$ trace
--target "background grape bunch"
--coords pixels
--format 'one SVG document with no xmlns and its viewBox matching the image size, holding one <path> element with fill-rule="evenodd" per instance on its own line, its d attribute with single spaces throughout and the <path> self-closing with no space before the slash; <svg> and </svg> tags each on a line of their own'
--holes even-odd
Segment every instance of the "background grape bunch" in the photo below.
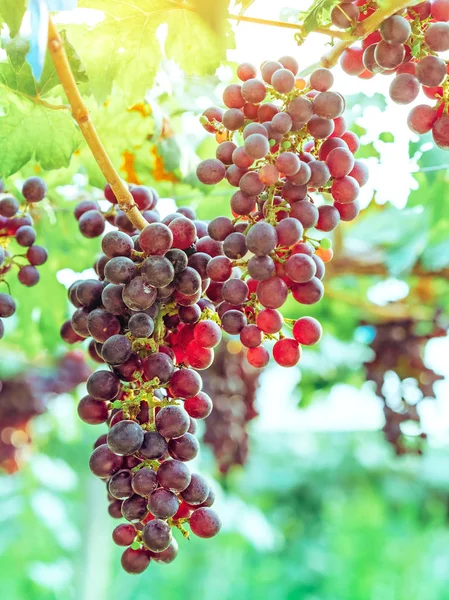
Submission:
<svg viewBox="0 0 449 600">
<path fill-rule="evenodd" d="M 45 182 L 40 177 L 32 177 L 23 182 L 22 193 L 25 201 L 21 202 L 18 198 L 4 190 L 4 184 L 0 180 L 0 283 L 7 285 L 6 276 L 13 268 L 18 268 L 18 279 L 21 284 L 28 287 L 36 285 L 39 280 L 39 273 L 36 267 L 45 263 L 47 259 L 47 251 L 43 247 L 35 245 L 36 233 L 33 227 L 33 220 L 29 212 L 29 207 L 35 203 L 42 201 L 46 195 L 47 189 Z M 4 325 L 2 319 L 12 316 L 16 309 L 15 301 L 9 293 L 0 292 L 0 340 L 4 335 Z"/>
<path fill-rule="evenodd" d="M 435 143 L 442 149 L 449 149 L 449 115 L 448 92 L 449 88 L 448 63 L 438 54 L 449 50 L 449 0 L 435 0 L 423 2 L 394 15 L 383 21 L 378 30 L 370 34 L 361 42 L 361 46 L 352 46 L 342 54 L 340 63 L 344 72 L 366 79 L 378 74 L 394 75 L 389 90 L 391 99 L 396 103 L 406 105 L 416 100 L 421 90 L 430 99 L 435 101 L 434 105 L 420 104 L 413 107 L 408 116 L 407 121 L 409 127 L 414 133 L 423 134 L 431 131 Z M 351 27 L 375 12 L 376 4 L 359 1 L 337 5 L 332 12 L 332 23 L 338 27 L 345 29 Z"/>
<path fill-rule="evenodd" d="M 25 373 L 0 381 L 0 468 L 11 474 L 16 472 L 22 466 L 25 451 L 31 441 L 32 437 L 29 426 L 32 419 L 46 410 L 47 400 L 51 395 L 68 393 L 74 390 L 79 384 L 84 383 L 92 371 L 85 361 L 84 353 L 80 351 L 69 351 L 62 356 L 55 367 L 42 372 L 42 369 L 30 369 Z"/>
<path fill-rule="evenodd" d="M 297 77 L 298 65 L 293 57 L 285 56 L 276 61 L 267 61 L 261 65 L 261 79 L 257 78 L 257 69 L 247 62 L 238 66 L 237 74 L 242 83 L 228 85 L 222 94 L 227 110 L 210 106 L 200 118 L 204 128 L 215 135 L 218 142 L 216 158 L 203 161 L 197 168 L 197 177 L 205 184 L 214 185 L 225 179 L 238 190 L 232 195 L 230 203 L 234 219 L 219 216 L 208 224 L 208 235 L 218 247 L 206 269 L 211 282 L 206 294 L 216 303 L 223 330 L 230 334 L 239 334 L 250 364 L 260 368 L 268 363 L 269 353 L 262 344 L 265 339 L 274 339 L 273 357 L 281 366 L 292 367 L 300 360 L 301 344 L 312 345 L 320 339 L 322 331 L 319 321 L 309 316 L 288 324 L 293 327 L 293 337 L 285 337 L 281 330 L 285 321 L 278 310 L 290 295 L 300 304 L 309 305 L 318 302 L 323 296 L 324 263 L 332 259 L 331 241 L 326 237 L 317 240 L 309 231 L 329 232 L 335 229 L 341 220 L 352 221 L 359 213 L 358 194 L 368 177 L 366 166 L 353 157 L 359 146 L 357 136 L 346 129 L 344 118 L 345 101 L 341 94 L 330 90 L 334 77 L 328 69 L 316 69 L 308 83 Z M 218 251 L 222 246 L 224 257 Z"/>
</svg>

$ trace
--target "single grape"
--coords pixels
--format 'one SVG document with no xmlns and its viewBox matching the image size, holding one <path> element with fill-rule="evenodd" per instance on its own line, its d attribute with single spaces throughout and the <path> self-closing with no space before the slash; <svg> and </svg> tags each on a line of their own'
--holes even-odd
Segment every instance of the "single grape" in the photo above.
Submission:
<svg viewBox="0 0 449 600">
<path fill-rule="evenodd" d="M 304 254 L 295 254 L 290 256 L 285 265 L 285 271 L 288 277 L 293 281 L 299 283 L 305 283 L 311 280 L 315 276 L 316 270 L 316 266 L 312 258 Z"/>
<path fill-rule="evenodd" d="M 164 456 L 167 450 L 167 443 L 163 436 L 156 431 L 148 431 L 144 433 L 144 437 L 143 442 L 139 450 L 139 455 L 143 456 L 146 459 L 154 460 L 155 459 L 159 459 Z M 138 493 L 136 489 L 136 493 Z"/>
<path fill-rule="evenodd" d="M 170 440 L 168 446 L 169 453 L 172 457 L 181 461 L 189 461 L 196 457 L 199 451 L 199 443 L 196 437 L 190 433 L 186 432 L 183 436 Z"/>
<path fill-rule="evenodd" d="M 100 236 L 104 232 L 105 226 L 105 220 L 102 214 L 96 210 L 89 210 L 80 216 L 78 223 L 80 231 L 84 236 L 88 238 L 92 238 Z"/>
<path fill-rule="evenodd" d="M 132 477 L 131 483 L 132 489 L 135 493 L 141 496 L 145 497 L 150 495 L 157 487 L 157 476 L 155 471 L 149 468 L 144 467 L 138 470 Z"/>
<path fill-rule="evenodd" d="M 101 370 L 91 374 L 87 381 L 87 391 L 90 396 L 97 400 L 104 401 L 112 401 L 120 394 L 120 380 L 115 374 L 110 371 L 105 370 Z"/>
<path fill-rule="evenodd" d="M 432 135 L 434 140 L 438 147 L 446 150 L 449 149 L 449 115 L 443 115 L 437 119 L 433 125 L 432 130 Z"/>
<path fill-rule="evenodd" d="M 144 438 L 144 432 L 139 424 L 131 420 L 124 420 L 115 424 L 110 430 L 108 434 L 107 441 L 108 446 L 116 455 L 128 455 L 133 454 L 139 450 L 142 445 Z"/>
<path fill-rule="evenodd" d="M 182 408 L 178 406 L 171 406 L 171 405 L 162 408 L 156 415 L 156 428 L 159 433 L 166 438 L 170 439 L 180 437 L 186 433 L 189 427 L 189 417 L 186 411 Z"/>
<path fill-rule="evenodd" d="M 36 233 L 33 227 L 25 225 L 21 227 L 16 231 L 15 238 L 19 245 L 25 247 L 29 247 L 33 245 L 36 239 Z"/>
<path fill-rule="evenodd" d="M 350 176 L 346 176 L 334 180 L 331 187 L 331 193 L 334 199 L 339 202 L 344 203 L 352 202 L 358 197 L 359 193 L 360 187 L 356 180 Z"/>
<path fill-rule="evenodd" d="M 196 396 L 186 399 L 184 403 L 184 407 L 189 416 L 196 419 L 203 419 L 207 418 L 210 414 L 212 410 L 213 406 L 211 398 L 207 394 L 203 392 L 199 392 Z"/>
<path fill-rule="evenodd" d="M 408 39 L 411 33 L 411 27 L 409 21 L 401 15 L 393 15 L 382 22 L 379 29 L 383 40 L 390 44 L 404 44 Z"/>
<path fill-rule="evenodd" d="M 273 349 L 273 358 L 278 364 L 284 367 L 291 367 L 296 365 L 300 359 L 301 353 L 299 344 L 295 339 L 287 338 L 282 338 L 275 343 Z"/>
<path fill-rule="evenodd" d="M 131 355 L 132 351 L 132 344 L 128 337 L 118 334 L 109 337 L 104 343 L 102 349 L 102 358 L 111 365 L 116 366 L 126 362 Z"/>
<path fill-rule="evenodd" d="M 347 29 L 352 26 L 357 22 L 359 15 L 359 10 L 357 6 L 348 2 L 343 4 L 338 4 L 332 9 L 331 14 L 331 20 L 333 24 L 337 27 L 341 29 Z"/>
<path fill-rule="evenodd" d="M 157 295 L 157 289 L 146 283 L 142 276 L 137 276 L 124 286 L 122 293 L 122 297 L 123 301 L 128 308 L 135 311 L 143 311 L 151 307 L 155 302 Z"/>
<path fill-rule="evenodd" d="M 310 84 L 313 89 L 321 92 L 325 92 L 329 90 L 332 86 L 334 82 L 334 78 L 332 72 L 328 69 L 324 68 L 320 68 L 311 73 L 310 80 Z"/>
<path fill-rule="evenodd" d="M 198 505 L 203 503 L 206 499 L 209 493 L 209 486 L 206 480 L 201 476 L 197 474 L 193 473 L 191 476 L 191 480 L 189 486 L 184 490 L 180 494 L 183 500 L 192 505 Z"/>
<path fill-rule="evenodd" d="M 136 532 L 135 528 L 132 524 L 124 523 L 117 526 L 114 530 L 112 534 L 113 541 L 120 546 L 130 546 L 133 542 L 135 538 Z"/>
<path fill-rule="evenodd" d="M 167 519 L 173 517 L 177 512 L 179 505 L 176 495 L 172 492 L 163 488 L 159 488 L 150 494 L 148 501 L 148 507 L 152 515 L 158 519 Z"/>
<path fill-rule="evenodd" d="M 294 337 L 300 344 L 309 345 L 316 344 L 321 339 L 322 333 L 322 326 L 314 317 L 302 317 L 294 323 L 292 332 Z"/>
<path fill-rule="evenodd" d="M 286 301 L 288 293 L 288 288 L 284 281 L 278 277 L 272 277 L 264 281 L 260 281 L 257 287 L 257 297 L 261 304 L 266 308 L 271 308 L 276 309 L 281 307 Z"/>
<path fill-rule="evenodd" d="M 271 78 L 271 84 L 276 91 L 282 94 L 287 94 L 293 90 L 295 86 L 295 78 L 291 71 L 284 68 L 282 68 L 275 70 Z"/>
<path fill-rule="evenodd" d="M 143 369 L 146 379 L 150 381 L 157 377 L 161 383 L 165 384 L 169 381 L 174 371 L 174 367 L 173 360 L 166 354 L 162 352 L 156 352 L 143 359 Z"/>
<path fill-rule="evenodd" d="M 31 265 L 38 266 L 42 265 L 47 261 L 48 255 L 46 249 L 40 246 L 34 245 L 28 249 L 26 256 Z"/>
<path fill-rule="evenodd" d="M 181 492 L 186 489 L 190 482 L 191 476 L 189 469 L 183 462 L 175 459 L 171 459 L 163 462 L 159 467 L 157 474 L 157 482 L 164 488 L 174 492 Z"/>
<path fill-rule="evenodd" d="M 267 255 L 274 250 L 277 244 L 277 238 L 276 229 L 267 222 L 261 221 L 251 227 L 246 237 L 247 248 L 257 256 L 262 256 Z"/>
<path fill-rule="evenodd" d="M 147 503 L 146 499 L 134 493 L 132 496 L 128 498 L 123 501 L 121 509 L 123 517 L 128 521 L 133 523 L 137 523 L 146 517 L 148 513 Z"/>
<path fill-rule="evenodd" d="M 0 293 L 0 317 L 4 318 L 8 318 L 14 314 L 16 310 L 16 304 L 13 298 L 9 294 L 5 293 Z"/>
<path fill-rule="evenodd" d="M 267 350 L 261 346 L 256 347 L 248 349 L 246 357 L 250 365 L 256 368 L 263 368 L 268 364 L 269 360 L 269 354 Z"/>
<path fill-rule="evenodd" d="M 437 118 L 437 111 L 425 104 L 421 104 L 414 107 L 410 112 L 407 119 L 408 126 L 414 133 L 423 134 L 430 131 Z"/>
<path fill-rule="evenodd" d="M 117 499 L 125 499 L 131 497 L 134 493 L 131 485 L 132 475 L 131 470 L 123 469 L 114 474 L 109 481 L 108 486 L 108 491 L 110 495 Z"/>
<path fill-rule="evenodd" d="M 263 337 L 262 331 L 254 324 L 249 324 L 242 329 L 240 333 L 240 340 L 243 346 L 247 348 L 253 348 L 257 347 L 262 343 Z"/>
<path fill-rule="evenodd" d="M 309 282 L 305 283 L 294 283 L 291 289 L 293 297 L 298 303 L 303 304 L 313 304 L 319 301 L 323 297 L 324 293 L 324 287 L 321 281 L 317 277 L 313 277 Z"/>
<path fill-rule="evenodd" d="M 118 456 L 112 452 L 106 444 L 104 444 L 97 447 L 93 452 L 90 458 L 89 466 L 93 474 L 101 478 L 110 477 L 120 469 L 122 465 L 122 457 Z"/>
<path fill-rule="evenodd" d="M 435 52 L 444 52 L 449 50 L 449 24 L 440 22 L 436 23 L 430 23 L 424 34 L 424 40 L 428 47 Z"/>
<path fill-rule="evenodd" d="M 8 195 L 0 199 L 0 216 L 9 218 L 15 216 L 19 210 L 20 206 L 19 202 L 15 197 Z"/>
<path fill-rule="evenodd" d="M 142 539 L 146 547 L 153 552 L 161 552 L 167 549 L 172 541 L 172 535 L 170 526 L 165 522 L 159 519 L 155 519 L 146 523 L 142 531 Z"/>
<path fill-rule="evenodd" d="M 135 550 L 131 548 L 127 548 L 122 555 L 121 560 L 121 564 L 124 571 L 130 574 L 139 574 L 146 570 L 150 562 L 151 558 L 150 554 L 147 550 L 139 549 Z"/>
<path fill-rule="evenodd" d="M 444 61 L 440 58 L 436 56 L 429 55 L 422 58 L 418 61 L 416 68 L 416 77 L 421 84 L 429 87 L 438 86 L 442 83 L 446 76 L 446 66 Z"/>
<path fill-rule="evenodd" d="M 22 193 L 27 202 L 32 203 L 38 202 L 42 200 L 45 196 L 47 192 L 47 186 L 44 180 L 39 177 L 29 177 L 24 183 L 22 189 Z"/>
<path fill-rule="evenodd" d="M 97 400 L 86 394 L 80 401 L 77 408 L 78 414 L 82 421 L 94 425 L 104 423 L 107 421 L 109 414 L 108 407 L 106 403 Z"/>
</svg>

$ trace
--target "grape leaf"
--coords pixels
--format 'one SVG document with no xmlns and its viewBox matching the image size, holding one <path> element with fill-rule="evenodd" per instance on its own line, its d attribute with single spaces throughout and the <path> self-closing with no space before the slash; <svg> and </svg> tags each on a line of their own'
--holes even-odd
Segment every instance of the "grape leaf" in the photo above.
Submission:
<svg viewBox="0 0 449 600">
<path fill-rule="evenodd" d="M 71 25 L 67 28 L 71 39 L 86 65 L 93 93 L 99 101 L 103 101 L 110 95 L 114 82 L 129 102 L 140 100 L 151 85 L 163 55 L 163 51 L 157 33 L 162 24 L 168 26 L 165 48 L 166 56 L 175 60 L 190 74 L 204 74 L 213 72 L 225 56 L 227 47 L 231 45 L 230 27 L 223 15 L 229 0 L 220 0 L 213 3 L 195 0 L 196 10 L 187 10 L 175 2 L 167 0 L 81 0 L 78 7 L 103 11 L 105 17 L 95 25 Z M 217 31 L 217 21 L 222 22 L 225 29 Z"/>
<path fill-rule="evenodd" d="M 10 32 L 10 36 L 12 37 L 16 36 L 20 28 L 26 8 L 26 0 L 3 0 L 0 4 L 0 12 L 5 22 L 8 26 Z"/>
<path fill-rule="evenodd" d="M 51 57 L 47 55 L 41 77 L 38 83 L 33 77 L 30 65 L 26 61 L 26 56 L 29 50 L 29 42 L 20 38 L 15 38 L 9 41 L 3 41 L 2 45 L 6 51 L 7 55 L 7 61 L 0 63 L 0 83 L 10 89 L 23 94 L 34 97 L 45 97 L 55 86 L 59 85 L 59 80 Z M 64 30 L 61 35 L 65 43 L 65 47 L 71 68 L 77 83 L 87 82 L 87 77 L 84 66 L 72 45 L 68 41 Z"/>
<path fill-rule="evenodd" d="M 17 171 L 33 158 L 45 169 L 55 169 L 68 165 L 72 154 L 78 146 L 80 141 L 80 133 L 69 112 L 61 110 L 51 110 L 42 105 L 35 102 L 4 87 L 3 93 L 0 97 L 0 174 L 6 178 Z"/>
<path fill-rule="evenodd" d="M 303 27 L 304 33 L 309 33 L 317 28 L 330 24 L 330 14 L 333 7 L 338 4 L 338 0 L 315 0 L 311 7 L 306 11 L 300 13 L 299 20 Z"/>
<path fill-rule="evenodd" d="M 393 134 L 390 133 L 392 132 L 383 132 L 379 134 L 379 140 L 380 140 L 385 143 L 390 143 L 394 142 L 394 138 Z"/>
</svg>

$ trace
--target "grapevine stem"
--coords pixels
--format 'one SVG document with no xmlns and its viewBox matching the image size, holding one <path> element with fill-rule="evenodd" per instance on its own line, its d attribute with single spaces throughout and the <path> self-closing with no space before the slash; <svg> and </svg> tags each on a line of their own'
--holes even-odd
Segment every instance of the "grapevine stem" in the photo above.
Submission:
<svg viewBox="0 0 449 600">
<path fill-rule="evenodd" d="M 53 21 L 50 16 L 48 31 L 48 48 L 58 75 L 71 107 L 73 117 L 76 121 L 94 157 L 117 199 L 120 209 L 125 212 L 127 216 L 137 229 L 142 230 L 148 224 L 139 211 L 132 196 L 115 169 L 101 141 L 80 93 L 73 75 L 64 46 L 64 42 L 60 36 Z"/>
<path fill-rule="evenodd" d="M 395 2 L 389 3 L 383 8 L 379 8 L 371 15 L 363 21 L 359 23 L 353 30 L 349 38 L 342 40 L 333 47 L 327 54 L 323 56 L 319 62 L 309 66 L 298 75 L 303 78 L 308 75 L 316 69 L 320 67 L 331 68 L 335 65 L 343 52 L 355 42 L 364 38 L 371 33 L 378 29 L 378 28 L 383 21 L 399 11 L 414 3 L 413 0 L 396 0 Z"/>
<path fill-rule="evenodd" d="M 227 14 L 228 19 L 264 25 L 298 30 L 301 34 L 303 27 L 299 24 L 280 21 L 269 20 L 241 15 Z M 313 32 L 329 36 L 334 38 L 347 39 L 349 34 L 345 32 L 332 30 L 324 28 L 315 28 Z"/>
<path fill-rule="evenodd" d="M 231 20 L 235 20 L 241 22 L 246 22 L 289 29 L 293 29 L 299 31 L 299 33 L 303 32 L 303 28 L 302 25 L 288 22 L 265 19 L 255 17 L 251 17 L 243 15 L 236 15 L 228 13 L 227 18 Z M 348 39 L 349 34 L 346 32 L 332 30 L 324 28 L 316 28 L 312 32 L 330 36 L 334 38 L 344 39 Z M 173 5 L 179 9 L 188 10 L 194 12 L 198 10 L 193 6 L 182 0 L 180 1 L 170 0 Z"/>
</svg>

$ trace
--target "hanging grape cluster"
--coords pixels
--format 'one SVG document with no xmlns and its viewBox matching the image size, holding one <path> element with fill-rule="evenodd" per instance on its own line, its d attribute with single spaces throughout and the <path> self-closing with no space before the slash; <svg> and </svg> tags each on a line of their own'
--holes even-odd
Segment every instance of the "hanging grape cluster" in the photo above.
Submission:
<svg viewBox="0 0 449 600">
<path fill-rule="evenodd" d="M 211 106 L 202 115 L 201 122 L 207 131 L 214 133 L 219 144 L 214 158 L 201 162 L 196 173 L 202 183 L 213 185 L 225 179 L 237 189 L 229 201 L 234 219 L 218 216 L 208 224 L 208 238 L 202 238 L 196 248 L 212 255 L 206 270 L 211 282 L 206 293 L 217 304 L 223 330 L 230 334 L 239 334 L 250 364 L 259 368 L 268 364 L 269 354 L 262 341 L 274 339 L 273 358 L 282 366 L 291 367 L 300 360 L 301 344 L 315 344 L 321 337 L 321 324 L 311 317 L 302 317 L 293 324 L 293 337 L 285 337 L 281 331 L 285 321 L 278 310 L 290 295 L 300 304 L 309 305 L 318 302 L 324 294 L 323 280 L 325 263 L 332 258 L 331 241 L 326 237 L 319 240 L 314 237 L 313 228 L 319 233 L 333 231 L 341 220 L 352 221 L 359 213 L 358 195 L 368 176 L 366 166 L 353 156 L 360 145 L 356 135 L 346 129 L 344 118 L 345 101 L 341 94 L 330 90 L 334 78 L 328 69 L 318 69 L 311 75 L 309 84 L 297 77 L 298 65 L 294 57 L 283 57 L 276 61 L 267 61 L 261 65 L 261 79 L 257 77 L 257 69 L 249 63 L 241 64 L 236 71 L 242 83 L 228 85 L 222 94 L 227 110 Z"/>
<path fill-rule="evenodd" d="M 398 104 L 406 105 L 416 100 L 421 90 L 429 99 L 434 101 L 434 105 L 420 104 L 413 107 L 408 116 L 408 126 L 414 133 L 423 134 L 431 131 L 435 143 L 442 149 L 449 149 L 449 85 L 448 62 L 438 55 L 449 50 L 449 0 L 435 0 L 420 3 L 390 17 L 382 22 L 378 30 L 368 35 L 362 42 L 360 47 L 353 46 L 345 50 L 341 58 L 341 66 L 346 73 L 366 79 L 378 73 L 394 76 L 389 89 L 391 99 Z M 350 28 L 358 21 L 362 20 L 375 12 L 376 4 L 359 0 L 354 3 L 346 3 L 338 5 L 332 11 L 332 23 L 342 29 Z"/>
<path fill-rule="evenodd" d="M 39 280 L 39 273 L 36 267 L 45 263 L 47 259 L 47 251 L 43 247 L 35 245 L 36 233 L 33 227 L 33 221 L 29 211 L 30 205 L 42 201 L 46 195 L 47 189 L 45 182 L 40 177 L 31 177 L 24 182 L 22 192 L 25 202 L 22 202 L 12 194 L 5 192 L 3 182 L 0 181 L 0 282 L 7 285 L 6 276 L 12 269 L 18 268 L 18 281 L 25 286 L 30 287 L 36 285 Z M 4 325 L 2 319 L 10 317 L 15 313 L 16 307 L 15 301 L 9 293 L 0 292 L 0 340 L 4 335 Z"/>
<path fill-rule="evenodd" d="M 422 453 L 422 441 L 427 436 L 423 431 L 413 442 L 404 432 L 401 426 L 408 421 L 413 421 L 420 425 L 419 402 L 425 398 L 435 398 L 434 384 L 444 378 L 425 365 L 423 358 L 425 346 L 429 340 L 447 335 L 448 326 L 442 322 L 441 314 L 436 314 L 432 322 L 425 323 L 411 319 L 406 319 L 375 324 L 375 336 L 370 346 L 374 352 L 374 358 L 365 364 L 366 378 L 376 384 L 376 393 L 384 402 L 385 425 L 383 429 L 386 440 L 391 444 L 398 455 L 409 453 Z M 392 371 L 398 375 L 400 383 L 394 392 L 385 387 L 386 374 Z M 413 379 L 421 395 L 417 402 L 411 402 L 407 397 L 407 389 Z"/>
<path fill-rule="evenodd" d="M 169 563 L 177 556 L 177 544 L 171 532 L 174 526 L 187 536 L 186 524 L 196 536 L 207 538 L 215 535 L 221 527 L 219 516 L 210 508 L 214 501 L 214 494 L 207 481 L 199 474 L 191 473 L 186 464 L 198 454 L 199 445 L 195 435 L 196 419 L 205 419 L 212 410 L 212 400 L 202 389 L 202 380 L 197 371 L 209 367 L 214 357 L 214 348 L 221 340 L 221 330 L 213 303 L 201 296 L 209 283 L 205 268 L 211 256 L 197 249 L 206 232 L 191 209 L 184 208 L 160 221 L 151 223 L 133 238 L 123 231 L 109 231 L 102 239 L 103 254 L 95 264 L 98 278 L 75 282 L 69 289 L 69 298 L 76 309 L 70 320 L 62 326 L 61 335 L 69 344 L 90 337 L 89 350 L 92 358 L 108 367 L 92 374 L 87 381 L 87 395 L 81 399 L 78 408 L 80 418 L 90 424 L 108 423 L 109 433 L 99 438 L 90 460 L 90 468 L 94 474 L 106 481 L 110 516 L 127 519 L 128 523 L 117 526 L 112 536 L 116 544 L 127 547 L 122 556 L 122 566 L 129 573 L 141 573 L 152 560 Z"/>
<path fill-rule="evenodd" d="M 214 409 L 205 422 L 204 442 L 212 448 L 219 469 L 222 474 L 226 474 L 235 465 L 244 465 L 247 461 L 249 446 L 248 425 L 258 414 L 255 404 L 257 391 L 259 384 L 260 371 L 249 365 L 239 342 L 223 340 L 217 349 L 213 365 L 205 371 L 203 378 L 204 389 L 214 400 Z"/>
</svg>

